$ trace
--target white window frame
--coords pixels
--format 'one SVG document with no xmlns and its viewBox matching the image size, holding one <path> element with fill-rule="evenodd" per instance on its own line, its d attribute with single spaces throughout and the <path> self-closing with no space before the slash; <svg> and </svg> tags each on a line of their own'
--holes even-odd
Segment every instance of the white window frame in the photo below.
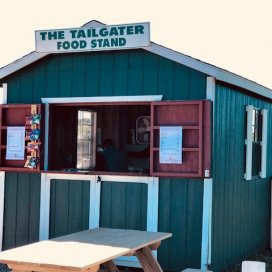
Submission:
<svg viewBox="0 0 272 272">
<path fill-rule="evenodd" d="M 252 130 L 253 120 L 252 115 L 253 117 L 253 110 L 256 109 L 252 105 L 248 105 L 246 108 L 247 115 L 246 134 L 246 138 L 245 142 L 246 148 L 246 164 L 244 177 L 247 181 L 252 179 L 252 165 L 253 147 Z M 268 110 L 264 109 L 262 111 L 261 109 L 262 119 L 262 141 L 260 142 L 261 148 L 261 168 L 259 173 L 259 177 L 262 178 L 266 178 L 266 172 L 267 150 L 267 134 L 268 114 Z"/>
<path fill-rule="evenodd" d="M 4 219 L 4 200 L 5 182 L 5 172 L 1 171 L 0 174 L 0 252 L 2 251 L 3 241 L 3 237 Z"/>
<path fill-rule="evenodd" d="M 267 161 L 267 138 L 268 128 L 267 130 L 268 124 L 268 110 L 264 109 L 261 111 L 262 115 L 262 132 L 261 151 L 261 170 L 259 174 L 261 178 L 266 178 L 267 173 L 266 169 Z"/>
<path fill-rule="evenodd" d="M 61 97 L 45 98 L 41 98 L 43 104 L 45 104 L 45 118 L 44 141 L 44 170 L 48 170 L 49 154 L 49 126 L 50 112 L 49 105 L 52 104 L 63 104 L 63 105 L 71 103 L 75 104 L 76 103 L 92 103 L 118 102 L 144 102 L 161 101 L 164 95 L 140 95 L 138 96 L 112 96 L 90 97 Z"/>
<path fill-rule="evenodd" d="M 6 104 L 7 102 L 7 83 L 3 83 L 2 86 L 1 88 L 0 86 L 0 104 Z"/>
</svg>

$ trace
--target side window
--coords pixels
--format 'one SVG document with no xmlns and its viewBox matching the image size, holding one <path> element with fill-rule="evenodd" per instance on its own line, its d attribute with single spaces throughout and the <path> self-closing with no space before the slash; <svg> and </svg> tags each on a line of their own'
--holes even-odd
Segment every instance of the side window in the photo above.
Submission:
<svg viewBox="0 0 272 272">
<path fill-rule="evenodd" d="M 256 177 L 265 178 L 266 176 L 266 165 L 267 143 L 267 110 L 262 110 L 254 108 L 252 105 L 246 106 L 246 129 L 245 152 L 246 156 L 245 161 L 245 179 L 248 180 L 252 179 L 252 177 Z"/>
</svg>

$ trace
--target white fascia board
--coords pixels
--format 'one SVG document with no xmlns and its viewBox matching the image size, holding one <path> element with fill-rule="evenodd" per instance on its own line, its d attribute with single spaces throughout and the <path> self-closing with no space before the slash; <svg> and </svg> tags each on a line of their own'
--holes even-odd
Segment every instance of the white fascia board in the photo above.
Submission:
<svg viewBox="0 0 272 272">
<path fill-rule="evenodd" d="M 29 65 L 46 56 L 50 54 L 47 53 L 43 53 L 35 52 L 35 51 L 15 61 L 8 65 L 1 68 L 0 69 L 0 79 L 1 79 L 23 68 L 28 65 Z"/>
<path fill-rule="evenodd" d="M 216 77 L 217 77 L 218 72 L 218 68 L 188 56 L 173 50 L 157 44 L 152 42 L 150 46 L 148 47 L 142 47 L 142 49 L 166 58 L 176 62 L 184 65 L 188 67 L 204 73 L 211 76 Z"/>
<path fill-rule="evenodd" d="M 220 69 L 220 70 L 216 79 L 242 88 L 250 91 L 256 94 L 272 99 L 272 89 L 270 89 L 252 81 L 248 79 L 242 77 L 233 73 L 223 70 Z"/>
<path fill-rule="evenodd" d="M 248 90 L 252 92 L 268 98 L 272 99 L 272 90 L 256 83 L 250 80 L 228 71 L 220 68 L 201 61 L 188 56 L 170 49 L 154 43 L 151 43 L 151 47 L 143 47 L 143 49 L 166 58 L 181 64 L 210 76 L 214 77 L 217 80 L 225 82 L 244 89 Z"/>
<path fill-rule="evenodd" d="M 163 96 L 164 95 L 140 95 L 138 96 L 109 96 L 89 97 L 65 97 L 57 98 L 59 97 L 53 98 L 42 98 L 42 103 L 48 104 L 57 103 L 88 103 L 101 102 L 99 103 L 108 102 L 144 102 L 161 101 Z"/>
</svg>

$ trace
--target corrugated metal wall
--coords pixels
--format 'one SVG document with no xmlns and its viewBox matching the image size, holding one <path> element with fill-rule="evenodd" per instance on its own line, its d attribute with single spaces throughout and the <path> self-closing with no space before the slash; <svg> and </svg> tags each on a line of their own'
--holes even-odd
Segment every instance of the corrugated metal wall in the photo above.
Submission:
<svg viewBox="0 0 272 272">
<path fill-rule="evenodd" d="M 100 52 L 51 55 L 17 72 L 2 82 L 8 82 L 8 103 L 41 103 L 41 97 L 107 96 L 114 95 L 148 95 L 163 94 L 163 100 L 206 99 L 206 75 L 179 64 L 143 50 L 130 50 L 128 51 Z M 174 232 L 174 237 L 163 245 L 159 252 L 159 259 L 165 270 L 179 271 L 186 266 L 200 268 L 203 186 L 202 181 L 179 179 L 163 179 L 160 183 L 159 210 L 159 230 Z M 146 192 L 143 188 L 131 203 L 128 198 L 111 197 L 113 192 L 120 192 L 128 195 L 132 187 L 122 184 L 104 184 L 102 188 L 101 209 L 101 226 L 119 226 L 134 227 L 142 229 L 146 222 L 142 200 Z M 63 222 L 69 223 L 69 216 L 60 224 L 59 209 L 52 203 L 51 210 L 56 212 L 51 215 L 51 220 L 56 220 L 50 230 L 51 236 L 67 232 L 68 225 L 62 226 Z M 62 183 L 64 196 L 58 193 L 60 189 L 56 188 L 56 196 L 62 197 L 62 200 L 58 199 L 60 206 L 67 212 L 67 207 L 72 206 L 73 198 L 69 197 L 69 191 L 66 187 L 67 183 Z M 124 208 L 131 209 L 131 213 L 126 213 L 125 222 L 120 213 L 115 212 L 119 206 L 122 212 Z M 8 217 L 16 216 L 16 211 L 9 211 L 7 206 L 5 212 Z M 5 240 L 13 246 L 17 245 L 11 242 L 9 237 L 5 232 Z M 37 224 L 32 226 L 35 232 L 39 231 Z M 112 206 L 117 208 L 113 210 L 109 208 L 109 199 Z M 12 196 L 7 195 L 7 201 L 11 201 Z M 13 236 L 17 229 L 11 229 Z M 110 209 L 111 213 L 107 219 L 107 213 Z M 141 202 L 139 210 L 139 201 Z"/>
<path fill-rule="evenodd" d="M 216 271 L 230 265 L 240 261 L 259 250 L 263 249 L 269 245 L 270 217 L 270 184 L 269 180 L 272 173 L 271 162 L 272 164 L 272 148 L 271 141 L 268 141 L 267 179 L 257 179 L 249 181 L 244 180 L 244 156 L 245 134 L 245 115 L 246 105 L 252 105 L 260 109 L 265 108 L 269 110 L 268 119 L 268 139 L 272 137 L 272 105 L 262 101 L 226 87 L 218 85 L 216 89 L 216 94 L 214 119 L 214 139 L 213 162 L 213 213 L 212 236 L 212 270 Z"/>
</svg>

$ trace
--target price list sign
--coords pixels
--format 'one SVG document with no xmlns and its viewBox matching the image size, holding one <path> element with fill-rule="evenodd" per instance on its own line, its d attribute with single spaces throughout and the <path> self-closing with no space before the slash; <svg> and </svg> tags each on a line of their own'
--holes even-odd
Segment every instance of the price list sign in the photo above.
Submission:
<svg viewBox="0 0 272 272">
<path fill-rule="evenodd" d="M 182 164 L 182 127 L 180 126 L 162 126 L 164 127 L 160 127 L 160 138 L 159 155 L 159 159 L 161 164 Z"/>
<path fill-rule="evenodd" d="M 7 143 L 6 160 L 24 160 L 25 148 L 25 127 L 7 127 Z"/>
</svg>

